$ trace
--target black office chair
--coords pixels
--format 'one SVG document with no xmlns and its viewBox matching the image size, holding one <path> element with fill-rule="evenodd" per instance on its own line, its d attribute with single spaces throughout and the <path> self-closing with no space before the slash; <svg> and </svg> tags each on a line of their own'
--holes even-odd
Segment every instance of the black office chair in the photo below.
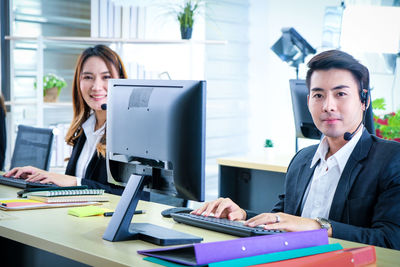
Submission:
<svg viewBox="0 0 400 267">
<path fill-rule="evenodd" d="M 23 125 L 18 125 L 18 131 L 14 149 L 11 161 L 10 168 L 19 167 L 30 165 L 44 170 L 48 170 L 50 166 L 51 153 L 52 149 L 53 139 L 53 134 L 52 129 L 44 128 L 40 128 Z"/>
</svg>

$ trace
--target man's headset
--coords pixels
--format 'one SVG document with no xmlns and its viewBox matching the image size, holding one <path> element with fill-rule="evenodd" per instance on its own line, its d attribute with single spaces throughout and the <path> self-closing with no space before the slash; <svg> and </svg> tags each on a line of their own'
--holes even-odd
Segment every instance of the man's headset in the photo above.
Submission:
<svg viewBox="0 0 400 267">
<path fill-rule="evenodd" d="M 354 132 L 350 133 L 351 132 L 345 132 L 344 135 L 344 140 L 349 141 L 350 141 L 355 134 L 358 130 L 361 125 L 362 124 L 364 123 L 366 114 L 367 112 L 367 107 L 369 95 L 369 90 L 370 92 L 369 85 L 367 88 L 364 88 L 363 82 L 361 77 L 360 82 L 360 99 L 362 104 L 364 104 L 365 108 L 365 109 L 363 112 L 363 118 L 362 120 Z M 366 92 L 365 90 L 366 89 Z"/>
<path fill-rule="evenodd" d="M 360 89 L 361 87 L 360 94 L 360 98 L 362 103 L 365 104 L 366 108 L 368 107 L 366 106 L 368 102 L 369 94 L 369 90 L 370 90 L 368 86 L 368 88 L 364 88 L 362 80 L 360 80 Z M 366 90 L 366 91 L 363 90 L 367 89 Z"/>
</svg>

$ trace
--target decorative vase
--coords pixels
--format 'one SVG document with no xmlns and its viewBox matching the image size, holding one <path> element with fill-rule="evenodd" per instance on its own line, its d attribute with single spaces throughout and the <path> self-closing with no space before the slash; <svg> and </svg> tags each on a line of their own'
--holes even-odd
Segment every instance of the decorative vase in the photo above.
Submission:
<svg viewBox="0 0 400 267">
<path fill-rule="evenodd" d="M 54 88 L 47 89 L 45 92 L 44 98 L 44 102 L 56 102 L 58 98 L 58 88 L 56 87 L 52 87 Z"/>
<path fill-rule="evenodd" d="M 187 40 L 191 39 L 192 33 L 192 28 L 190 27 L 185 27 L 181 26 L 180 31 L 181 29 L 181 38 L 185 40 Z"/>
</svg>

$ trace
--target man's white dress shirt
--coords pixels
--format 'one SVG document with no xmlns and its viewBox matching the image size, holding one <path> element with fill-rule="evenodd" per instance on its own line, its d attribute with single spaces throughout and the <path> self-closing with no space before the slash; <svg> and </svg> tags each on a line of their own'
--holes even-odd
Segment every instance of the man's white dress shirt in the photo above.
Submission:
<svg viewBox="0 0 400 267">
<path fill-rule="evenodd" d="M 312 168 L 318 163 L 317 167 L 316 167 L 312 178 L 306 190 L 303 200 L 303 208 L 301 217 L 311 218 L 313 219 L 317 217 L 328 218 L 333 198 L 340 178 L 347 162 L 356 145 L 360 139 L 364 128 L 363 128 L 357 132 L 350 141 L 343 146 L 340 150 L 326 160 L 326 155 L 329 150 L 329 146 L 326 137 L 321 141 L 313 158 L 310 168 Z"/>
</svg>

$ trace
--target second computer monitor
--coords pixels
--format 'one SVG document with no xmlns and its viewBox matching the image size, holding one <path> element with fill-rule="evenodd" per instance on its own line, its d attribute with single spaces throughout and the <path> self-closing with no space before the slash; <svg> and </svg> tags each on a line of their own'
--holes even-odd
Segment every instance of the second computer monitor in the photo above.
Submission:
<svg viewBox="0 0 400 267">
<path fill-rule="evenodd" d="M 304 138 L 319 139 L 321 138 L 321 132 L 318 130 L 313 121 L 307 105 L 307 96 L 309 93 L 308 89 L 306 85 L 305 80 L 298 80 L 292 79 L 288 82 L 290 82 L 290 87 L 292 102 L 293 111 L 296 131 L 296 137 Z"/>
</svg>

